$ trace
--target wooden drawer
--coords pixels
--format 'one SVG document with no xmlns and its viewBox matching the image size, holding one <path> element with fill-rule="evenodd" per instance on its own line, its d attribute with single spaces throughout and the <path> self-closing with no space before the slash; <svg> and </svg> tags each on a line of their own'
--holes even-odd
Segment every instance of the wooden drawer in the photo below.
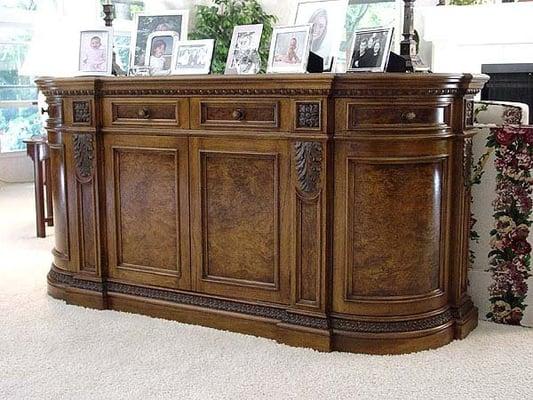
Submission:
<svg viewBox="0 0 533 400">
<path fill-rule="evenodd" d="M 125 99 L 105 99 L 104 104 L 104 126 L 129 126 L 133 125 L 150 126 L 174 126 L 182 128 L 188 128 L 188 99 L 145 99 L 141 100 Z"/>
<path fill-rule="evenodd" d="M 277 100 L 263 100 L 259 99 L 249 100 L 231 99 L 233 100 L 215 99 L 211 100 L 191 99 L 191 113 L 192 119 L 191 124 L 193 128 L 220 129 L 233 129 L 237 128 L 248 129 L 263 129 L 278 130 L 280 126 L 280 102 Z"/>
<path fill-rule="evenodd" d="M 395 106 L 374 105 L 349 103 L 347 106 L 347 129 L 352 130 L 383 127 L 384 128 L 395 127 L 393 128 L 410 127 L 440 127 L 449 126 L 450 122 L 450 104 L 437 105 L 433 104 L 429 105 L 412 105 L 402 104 Z"/>
</svg>

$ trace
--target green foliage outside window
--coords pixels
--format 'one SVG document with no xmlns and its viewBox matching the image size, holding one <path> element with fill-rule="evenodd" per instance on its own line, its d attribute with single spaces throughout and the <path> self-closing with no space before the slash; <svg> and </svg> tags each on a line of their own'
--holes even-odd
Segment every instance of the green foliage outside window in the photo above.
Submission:
<svg viewBox="0 0 533 400">
<path fill-rule="evenodd" d="M 31 137 L 43 134 L 42 122 L 37 107 L 28 107 L 18 108 L 6 108 L 0 109 L 0 152 L 18 151 L 26 149 L 23 140 Z"/>
<path fill-rule="evenodd" d="M 240 25 L 263 24 L 263 28 L 259 52 L 261 60 L 261 72 L 265 72 L 267 63 L 271 36 L 274 24 L 277 22 L 277 17 L 265 13 L 257 0 L 214 0 L 215 6 L 196 6 L 196 23 L 194 31 L 189 34 L 189 39 L 215 39 L 215 45 L 211 69 L 212 73 L 216 74 L 220 74 L 224 72 L 234 27 Z"/>
<path fill-rule="evenodd" d="M 1 42 L 0 47 L 0 102 L 4 102 L 0 107 L 0 152 L 18 151 L 26 149 L 23 140 L 35 135 L 43 134 L 41 119 L 36 106 L 31 106 L 31 101 L 37 100 L 37 90 L 31 77 L 20 75 L 19 71 L 22 66 L 28 50 L 28 44 L 31 37 L 31 31 L 26 29 L 2 30 L 0 37 Z M 10 102 L 16 102 L 28 105 L 26 106 L 10 106 Z"/>
</svg>

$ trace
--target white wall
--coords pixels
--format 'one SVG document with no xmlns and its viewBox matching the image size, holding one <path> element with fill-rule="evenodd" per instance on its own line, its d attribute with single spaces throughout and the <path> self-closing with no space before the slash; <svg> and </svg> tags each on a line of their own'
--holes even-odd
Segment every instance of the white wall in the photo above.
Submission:
<svg viewBox="0 0 533 400">
<path fill-rule="evenodd" d="M 531 25 L 533 14 L 533 3 L 508 3 L 491 5 L 431 7 L 419 8 L 416 15 L 416 25 L 421 33 L 423 41 L 421 45 L 421 56 L 431 67 L 434 72 L 469 72 L 476 73 L 481 72 L 481 64 L 492 63 L 533 63 L 533 30 Z"/>
<path fill-rule="evenodd" d="M 17 182 L 28 182 L 33 181 L 33 164 L 30 158 L 27 156 L 25 151 L 18 152 L 2 153 L 0 155 L 0 182 L 6 182 L 10 183 Z"/>
</svg>

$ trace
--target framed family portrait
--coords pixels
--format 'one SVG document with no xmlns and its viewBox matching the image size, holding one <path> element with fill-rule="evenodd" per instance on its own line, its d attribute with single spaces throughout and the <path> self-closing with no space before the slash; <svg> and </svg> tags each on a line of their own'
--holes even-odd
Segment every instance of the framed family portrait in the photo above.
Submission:
<svg viewBox="0 0 533 400">
<path fill-rule="evenodd" d="M 393 33 L 394 28 L 380 28 L 360 30 L 356 31 L 352 44 L 350 53 L 351 55 L 348 67 L 349 72 L 363 71 L 378 72 L 385 72 L 389 57 Z"/>
<path fill-rule="evenodd" d="M 135 15 L 135 26 L 131 42 L 131 48 L 130 55 L 131 59 L 130 64 L 131 68 L 147 66 L 146 61 L 150 57 L 147 57 L 148 41 L 148 37 L 152 34 L 158 32 L 166 32 L 170 31 L 175 32 L 177 36 L 177 40 L 186 40 L 188 28 L 188 10 L 177 10 L 163 13 L 151 14 L 153 13 L 139 13 Z"/>
<path fill-rule="evenodd" d="M 148 36 L 145 60 L 145 65 L 150 67 L 150 73 L 153 75 L 169 74 L 172 70 L 174 50 L 179 40 L 179 36 L 174 31 L 161 31 L 152 33 Z"/>
<path fill-rule="evenodd" d="M 172 70 L 172 74 L 208 74 L 210 71 L 211 62 L 214 46 L 214 39 L 205 39 L 203 40 L 198 40 L 180 41 L 177 43 L 174 57 L 174 64 Z"/>
<path fill-rule="evenodd" d="M 274 73 L 289 73 L 293 72 L 300 73 L 306 72 L 309 53 L 311 24 L 306 25 L 275 27 L 273 30 L 268 63 L 267 68 L 267 72 Z"/>
<path fill-rule="evenodd" d="M 344 24 L 348 4 L 348 0 L 299 0 L 296 6 L 294 16 L 294 25 L 307 24 L 311 24 L 311 36 L 310 51 L 322 57 L 324 62 L 324 71 L 331 71 L 333 67 L 333 63 L 339 48 L 344 28 Z"/>
<path fill-rule="evenodd" d="M 78 72 L 81 75 L 111 75 L 112 69 L 112 40 L 113 33 L 112 28 L 97 28 L 80 31 Z"/>
<path fill-rule="evenodd" d="M 259 55 L 259 49 L 263 26 L 263 24 L 257 24 L 253 25 L 247 25 L 235 26 L 233 32 L 224 74 L 257 74 L 261 68 L 261 61 Z"/>
</svg>

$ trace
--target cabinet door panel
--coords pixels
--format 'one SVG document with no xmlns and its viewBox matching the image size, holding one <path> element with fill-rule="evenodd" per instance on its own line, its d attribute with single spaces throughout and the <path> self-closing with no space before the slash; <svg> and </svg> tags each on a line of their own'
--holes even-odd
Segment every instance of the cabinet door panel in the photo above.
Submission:
<svg viewBox="0 0 533 400">
<path fill-rule="evenodd" d="M 288 302 L 288 220 L 288 202 L 281 201 L 286 197 L 289 180 L 289 169 L 288 148 L 286 142 L 262 140 L 252 143 L 243 143 L 237 140 L 196 138 L 191 140 L 191 199 L 193 266 L 196 276 L 197 289 L 202 292 L 238 298 L 270 301 L 284 303 Z"/>
<path fill-rule="evenodd" d="M 109 276 L 138 283 L 174 288 L 190 289 L 189 232 L 188 197 L 188 147 L 186 138 L 122 136 L 107 136 L 105 140 L 108 220 L 109 244 Z"/>
<path fill-rule="evenodd" d="M 426 145 L 425 152 L 429 155 L 421 156 L 405 151 L 399 146 L 389 146 L 386 151 L 372 155 L 368 154 L 363 143 L 338 143 L 336 155 L 336 176 L 337 188 L 335 202 L 334 282 L 333 309 L 337 312 L 364 315 L 370 313 L 380 316 L 422 313 L 445 305 L 447 300 L 446 285 L 448 270 L 446 255 L 449 241 L 447 225 L 448 215 L 450 172 L 448 146 L 443 142 Z"/>
</svg>

